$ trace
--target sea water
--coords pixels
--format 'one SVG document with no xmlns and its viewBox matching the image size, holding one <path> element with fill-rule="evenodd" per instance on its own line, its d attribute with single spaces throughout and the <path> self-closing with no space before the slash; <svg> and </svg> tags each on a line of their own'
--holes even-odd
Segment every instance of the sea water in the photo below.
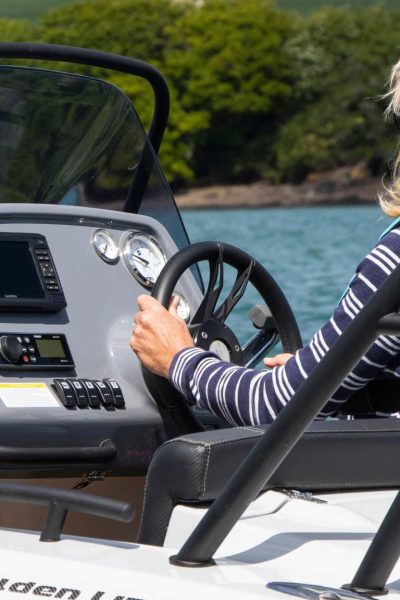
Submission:
<svg viewBox="0 0 400 600">
<path fill-rule="evenodd" d="M 268 270 L 282 288 L 295 314 L 304 342 L 308 341 L 312 335 L 330 316 L 352 276 L 356 267 L 391 221 L 376 205 L 364 206 L 238 209 L 186 210 L 181 213 L 191 241 L 220 240 L 237 246 L 253 256 Z M 255 290 L 250 290 L 250 296 L 239 302 L 228 323 L 242 342 L 252 335 L 247 313 L 253 304 L 261 302 Z M 233 277 L 226 270 L 227 290 L 233 282 Z"/>
</svg>

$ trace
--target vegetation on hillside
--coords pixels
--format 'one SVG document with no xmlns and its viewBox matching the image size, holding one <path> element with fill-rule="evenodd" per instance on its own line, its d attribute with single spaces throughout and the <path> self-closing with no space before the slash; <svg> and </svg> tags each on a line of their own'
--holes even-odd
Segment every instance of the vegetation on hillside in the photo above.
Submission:
<svg viewBox="0 0 400 600">
<path fill-rule="evenodd" d="M 379 0 L 378 2 L 375 0 L 276 0 L 277 7 L 283 10 L 296 11 L 304 15 L 310 14 L 312 12 L 328 6 L 340 7 L 344 8 L 363 9 L 367 8 L 373 5 L 379 5 L 388 8 L 398 8 L 398 0 Z M 42 0 L 35 0 L 40 2 Z"/>
<path fill-rule="evenodd" d="M 15 0 L 11 3 L 10 0 L 0 0 L 0 18 L 9 18 L 14 19 L 18 18 L 29 19 L 36 19 L 51 10 L 59 6 L 74 3 L 80 0 Z M 385 7 L 394 8 L 398 7 L 398 0 L 357 0 L 276 0 L 277 7 L 283 10 L 297 11 L 302 14 L 308 14 L 312 12 L 328 5 L 363 9 L 369 6 L 378 4 Z"/>
<path fill-rule="evenodd" d="M 0 0 L 0 18 L 5 18 L 16 19 L 20 18 L 27 19 L 35 19 L 49 11 L 62 5 L 64 5 L 77 0 L 16 0 L 12 1 L 8 0 Z"/>
<path fill-rule="evenodd" d="M 339 7 L 325 7 L 306 16 L 278 8 L 290 0 L 278 0 L 278 7 L 271 0 L 206 0 L 201 6 L 191 1 L 156 0 L 87 0 L 54 9 L 34 23 L 22 20 L 0 20 L 3 40 L 41 41 L 84 46 L 136 57 L 151 62 L 163 72 L 171 86 L 172 106 L 171 119 L 161 151 L 161 160 L 169 178 L 177 184 L 243 182 L 266 178 L 272 181 L 302 181 L 311 173 L 324 171 L 339 166 L 360 164 L 372 174 L 382 173 L 394 146 L 394 134 L 383 118 L 384 102 L 377 100 L 384 89 L 391 65 L 400 57 L 398 30 L 400 9 L 381 6 L 371 6 L 362 10 Z M 148 124 L 151 113 L 150 95 L 146 86 L 130 77 L 85 69 L 87 73 L 98 74 L 111 80 L 126 91 Z"/>
</svg>

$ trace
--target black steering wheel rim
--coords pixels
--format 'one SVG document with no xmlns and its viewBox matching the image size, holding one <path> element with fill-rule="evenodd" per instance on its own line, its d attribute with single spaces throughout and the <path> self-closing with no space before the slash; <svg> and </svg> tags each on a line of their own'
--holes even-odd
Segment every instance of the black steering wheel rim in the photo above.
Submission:
<svg viewBox="0 0 400 600">
<path fill-rule="evenodd" d="M 240 271 L 247 270 L 248 280 L 256 289 L 270 309 L 275 322 L 284 352 L 293 353 L 302 346 L 301 335 L 293 312 L 285 296 L 276 281 L 262 265 L 247 253 L 232 245 L 220 242 L 213 242 L 207 241 L 193 244 L 177 252 L 165 265 L 158 278 L 151 294 L 167 309 L 180 276 L 193 265 L 204 260 L 215 261 L 221 260 Z M 154 374 L 143 367 L 143 373 L 146 384 L 157 404 L 162 416 L 173 436 L 205 429 L 186 402 L 182 401 L 179 393 L 171 386 L 167 380 Z"/>
</svg>

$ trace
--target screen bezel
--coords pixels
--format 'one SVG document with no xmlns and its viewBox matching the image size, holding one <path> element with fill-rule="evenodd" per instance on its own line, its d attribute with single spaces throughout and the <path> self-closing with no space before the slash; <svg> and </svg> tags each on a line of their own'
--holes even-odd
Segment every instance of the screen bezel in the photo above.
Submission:
<svg viewBox="0 0 400 600">
<path fill-rule="evenodd" d="M 29 299 L 42 300 L 45 296 L 45 291 L 37 269 L 35 261 L 29 242 L 25 240 L 18 240 L 0 239 L 0 273 L 3 275 L 0 279 L 0 300 L 16 300 L 20 299 L 24 300 Z"/>
<path fill-rule="evenodd" d="M 52 266 L 54 270 L 54 277 L 59 281 L 53 259 L 45 237 L 39 234 L 15 233 L 6 233 L 0 232 L 0 242 L 23 242 L 28 243 L 29 252 L 31 256 L 38 282 L 43 292 L 43 297 L 39 298 L 27 297 L 0 297 L 0 312 L 57 312 L 67 305 L 60 283 L 59 290 L 55 291 L 48 290 L 46 287 L 44 277 L 40 269 L 39 261 L 35 251 L 37 249 L 43 249 L 47 251 Z"/>
</svg>

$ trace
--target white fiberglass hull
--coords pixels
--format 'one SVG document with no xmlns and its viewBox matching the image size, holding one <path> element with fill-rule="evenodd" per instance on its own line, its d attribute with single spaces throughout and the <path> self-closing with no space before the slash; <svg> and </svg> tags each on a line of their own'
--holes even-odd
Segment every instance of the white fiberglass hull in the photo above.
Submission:
<svg viewBox="0 0 400 600">
<path fill-rule="evenodd" d="M 381 492 L 320 496 L 324 503 L 290 498 L 280 493 L 268 492 L 252 504 L 218 551 L 215 566 L 199 568 L 187 568 L 170 565 L 169 560 L 204 513 L 201 509 L 179 506 L 174 510 L 164 548 L 158 548 L 129 543 L 67 537 L 56 543 L 40 543 L 38 534 L 8 530 L 0 530 L 0 598 L 36 598 L 40 597 L 88 600 L 166 599 L 187 600 L 266 597 L 284 599 L 285 595 L 265 587 L 273 581 L 299 582 L 336 588 L 351 581 L 395 493 Z M 400 565 L 397 565 L 388 581 L 389 596 L 400 593 Z"/>
</svg>

